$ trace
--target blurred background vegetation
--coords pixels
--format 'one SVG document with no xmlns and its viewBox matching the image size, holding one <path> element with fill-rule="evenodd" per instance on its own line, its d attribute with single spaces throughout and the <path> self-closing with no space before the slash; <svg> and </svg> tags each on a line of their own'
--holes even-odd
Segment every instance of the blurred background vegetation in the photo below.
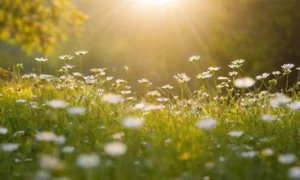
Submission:
<svg viewBox="0 0 300 180">
<path fill-rule="evenodd" d="M 228 65 L 230 61 L 237 59 L 246 59 L 244 69 L 247 74 L 253 76 L 265 72 L 280 70 L 280 65 L 287 63 L 294 63 L 297 67 L 299 64 L 300 52 L 298 48 L 300 47 L 300 0 L 178 0 L 167 6 L 140 6 L 133 0 L 17 0 L 1 0 L 0 5 L 0 66 L 7 69 L 18 63 L 23 63 L 25 72 L 30 72 L 38 66 L 34 58 L 39 56 L 48 58 L 46 73 L 53 73 L 64 64 L 57 56 L 67 54 L 73 55 L 76 50 L 86 50 L 90 52 L 84 57 L 83 71 L 87 74 L 91 68 L 104 67 L 108 68 L 110 74 L 127 80 L 133 85 L 137 79 L 144 77 L 149 79 L 156 85 L 174 82 L 173 74 L 185 72 L 190 76 L 195 76 L 198 71 L 187 59 L 193 55 L 201 55 L 200 67 L 204 72 L 208 66 L 220 66 L 224 74 L 229 71 Z M 75 70 L 79 71 L 78 59 L 74 59 L 73 64 L 77 66 Z M 128 66 L 129 72 L 123 67 Z"/>
</svg>

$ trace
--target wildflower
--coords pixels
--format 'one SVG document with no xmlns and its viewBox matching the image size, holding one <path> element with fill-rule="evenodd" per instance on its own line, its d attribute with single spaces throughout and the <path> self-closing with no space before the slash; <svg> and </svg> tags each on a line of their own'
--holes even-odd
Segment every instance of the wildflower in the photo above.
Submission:
<svg viewBox="0 0 300 180">
<path fill-rule="evenodd" d="M 62 168 L 62 164 L 60 160 L 59 158 L 58 160 L 58 158 L 51 155 L 42 155 L 40 159 L 40 167 L 43 169 L 47 169 L 51 170 L 54 169 L 58 169 Z"/>
<path fill-rule="evenodd" d="M 162 89 L 172 90 L 174 87 L 168 84 L 167 84 L 163 86 L 162 85 Z"/>
<path fill-rule="evenodd" d="M 26 74 L 22 76 L 22 79 L 35 79 L 37 77 L 36 74 L 32 73 L 28 74 Z"/>
<path fill-rule="evenodd" d="M 296 65 L 292 64 L 285 64 L 281 66 L 283 69 L 287 69 L 290 70 L 291 69 Z"/>
<path fill-rule="evenodd" d="M 227 134 L 230 135 L 232 137 L 238 137 L 242 136 L 244 132 L 242 131 L 231 131 Z"/>
<path fill-rule="evenodd" d="M 271 73 L 276 76 L 281 74 L 281 72 L 279 71 L 275 71 Z"/>
<path fill-rule="evenodd" d="M 13 136 L 14 137 L 18 136 L 19 135 L 24 135 L 26 133 L 23 131 L 18 131 L 14 133 Z"/>
<path fill-rule="evenodd" d="M 114 157 L 117 156 L 123 155 L 127 150 L 127 146 L 123 143 L 119 142 L 111 142 L 106 144 L 105 143 L 104 149 L 107 154 Z"/>
<path fill-rule="evenodd" d="M 81 77 L 82 75 L 84 75 L 78 72 L 73 72 L 72 74 L 74 75 L 72 76 Z"/>
<path fill-rule="evenodd" d="M 16 100 L 16 103 L 25 103 L 27 101 L 24 99 L 20 99 Z"/>
<path fill-rule="evenodd" d="M 291 167 L 288 172 L 288 177 L 292 179 L 300 179 L 300 167 Z"/>
<path fill-rule="evenodd" d="M 64 177 L 58 177 L 54 179 L 52 180 L 72 180 L 70 178 Z"/>
<path fill-rule="evenodd" d="M 169 138 L 164 140 L 165 143 L 169 143 L 173 141 Z"/>
<path fill-rule="evenodd" d="M 210 117 L 205 117 L 201 119 L 197 122 L 196 121 L 196 125 L 198 128 L 205 129 L 203 130 L 209 129 L 217 125 L 217 121 L 214 119 Z"/>
<path fill-rule="evenodd" d="M 63 56 L 59 56 L 59 59 L 67 61 L 68 60 L 72 60 L 73 58 L 73 56 L 69 55 L 61 55 Z"/>
<path fill-rule="evenodd" d="M 182 74 L 178 74 L 173 76 L 178 82 L 179 83 L 181 83 L 188 82 L 191 78 L 186 75 L 185 73 L 180 73 Z"/>
<path fill-rule="evenodd" d="M 221 81 L 226 80 L 228 81 L 230 79 L 227 77 L 219 76 L 221 77 L 216 78 Z"/>
<path fill-rule="evenodd" d="M 82 56 L 88 53 L 88 51 L 80 50 L 81 51 L 76 51 L 75 54 L 81 56 Z"/>
<path fill-rule="evenodd" d="M 0 125 L 0 134 L 4 135 L 5 134 L 8 132 L 8 129 L 4 127 L 1 127 Z"/>
<path fill-rule="evenodd" d="M 276 116 L 268 114 L 263 114 L 265 115 L 262 115 L 261 119 L 266 122 L 271 122 L 275 120 L 276 120 Z"/>
<path fill-rule="evenodd" d="M 300 101 L 296 101 L 288 105 L 290 109 L 296 111 L 294 110 L 299 110 L 300 108 Z"/>
<path fill-rule="evenodd" d="M 261 75 L 256 76 L 256 80 L 260 80 L 265 79 L 271 74 L 268 73 L 264 73 Z"/>
<path fill-rule="evenodd" d="M 125 80 L 121 79 L 116 79 L 115 81 L 118 85 L 123 84 L 127 83 L 126 82 Z"/>
<path fill-rule="evenodd" d="M 20 69 L 24 69 L 23 64 L 21 63 L 17 64 L 16 63 L 16 68 Z"/>
<path fill-rule="evenodd" d="M 62 152 L 65 153 L 70 153 L 74 152 L 75 148 L 71 146 L 66 146 L 62 148 Z"/>
<path fill-rule="evenodd" d="M 66 65 L 62 67 L 64 70 L 71 69 L 75 67 L 75 65 Z"/>
<path fill-rule="evenodd" d="M 204 72 L 200 74 L 199 73 L 196 77 L 199 79 L 208 79 L 213 76 L 212 75 L 210 72 L 211 71 L 207 71 L 205 72 Z"/>
<path fill-rule="evenodd" d="M 160 97 L 156 99 L 160 102 L 165 102 L 169 101 L 169 98 Z"/>
<path fill-rule="evenodd" d="M 126 91 L 121 91 L 119 92 L 123 95 L 127 95 L 131 93 L 131 91 L 129 90 L 124 90 Z"/>
<path fill-rule="evenodd" d="M 92 75 L 93 76 L 83 76 L 83 77 L 87 84 L 92 84 L 96 83 L 96 77 Z"/>
<path fill-rule="evenodd" d="M 227 87 L 228 89 L 229 85 L 227 82 L 223 82 L 219 84 L 216 86 L 216 87 L 220 89 L 226 87 Z"/>
<path fill-rule="evenodd" d="M 147 94 L 145 95 L 150 96 L 159 97 L 162 95 L 157 91 L 156 90 L 152 91 L 147 92 Z"/>
<path fill-rule="evenodd" d="M 191 62 L 192 62 L 200 60 L 200 56 L 192 56 L 187 60 Z"/>
<path fill-rule="evenodd" d="M 287 154 L 283 154 L 278 156 L 278 162 L 282 164 L 290 164 L 296 161 L 297 158 L 296 157 L 294 154 L 289 153 Z"/>
<path fill-rule="evenodd" d="M 143 117 L 139 117 L 129 116 L 130 117 L 125 117 L 122 121 L 122 125 L 128 128 L 138 128 L 144 124 L 144 119 Z"/>
<path fill-rule="evenodd" d="M 84 108 L 86 107 L 81 107 L 77 106 L 79 107 L 71 107 L 67 108 L 67 110 L 68 114 L 75 115 L 83 115 L 84 114 L 86 109 Z"/>
<path fill-rule="evenodd" d="M 41 170 L 37 171 L 37 172 L 34 179 L 37 180 L 47 180 L 51 179 L 51 175 L 48 171 L 44 170 Z"/>
<path fill-rule="evenodd" d="M 125 134 L 122 132 L 118 132 L 120 133 L 116 133 L 112 135 L 113 138 L 118 140 L 122 139 L 122 138 Z"/>
<path fill-rule="evenodd" d="M 244 59 L 238 59 L 231 62 L 231 63 L 235 65 L 243 64 L 245 61 Z"/>
<path fill-rule="evenodd" d="M 38 57 L 34 59 L 39 62 L 44 62 L 49 60 L 46 58 Z"/>
<path fill-rule="evenodd" d="M 86 168 L 90 168 L 97 167 L 99 165 L 100 161 L 100 159 L 98 155 L 93 153 L 89 154 L 82 154 L 77 157 L 76 164 L 81 167 Z"/>
<path fill-rule="evenodd" d="M 44 141 L 46 142 L 55 141 L 57 137 L 55 133 L 46 131 L 42 131 L 44 132 L 38 132 L 36 135 L 36 139 L 39 141 Z"/>
<path fill-rule="evenodd" d="M 106 77 L 107 82 L 108 81 L 110 81 L 114 78 L 111 76 L 110 76 Z"/>
<path fill-rule="evenodd" d="M 42 80 L 47 80 L 48 82 L 51 81 L 51 80 L 53 76 L 52 75 L 42 74 L 38 77 Z"/>
<path fill-rule="evenodd" d="M 238 88 L 247 88 L 251 87 L 255 84 L 255 80 L 254 80 L 250 77 L 246 77 L 242 78 L 239 78 L 234 81 L 234 86 L 236 86 Z"/>
<path fill-rule="evenodd" d="M 145 83 L 145 84 L 149 83 L 149 80 L 144 78 L 140 79 L 137 81 L 142 84 Z"/>
<path fill-rule="evenodd" d="M 66 101 L 59 99 L 56 99 L 48 101 L 46 103 L 47 107 L 48 106 L 55 109 L 63 109 L 67 107 L 68 103 Z"/>
<path fill-rule="evenodd" d="M 229 71 L 229 76 L 234 76 L 238 75 L 238 72 L 234 71 L 230 72 Z"/>
<path fill-rule="evenodd" d="M 228 65 L 230 67 L 228 68 L 236 69 L 242 66 L 243 65 L 232 64 Z"/>
<path fill-rule="evenodd" d="M 2 150 L 6 152 L 10 152 L 18 149 L 19 148 L 19 144 L 11 143 L 5 143 L 7 144 L 2 144 Z"/>
<path fill-rule="evenodd" d="M 54 140 L 55 144 L 64 144 L 66 140 L 65 136 L 61 135 L 62 136 L 56 136 L 56 138 Z"/>
<path fill-rule="evenodd" d="M 205 165 L 206 168 L 209 169 L 213 168 L 215 165 L 215 163 L 211 162 L 206 162 Z"/>
<path fill-rule="evenodd" d="M 276 94 L 276 97 L 270 100 L 270 105 L 275 108 L 279 107 L 281 105 L 285 105 L 291 101 L 291 98 L 290 98 L 283 94 Z"/>
<path fill-rule="evenodd" d="M 268 148 L 264 149 L 261 151 L 261 153 L 264 157 L 265 156 L 271 156 L 275 153 L 274 152 L 272 149 Z"/>
<path fill-rule="evenodd" d="M 209 67 L 208 70 L 212 72 L 215 72 L 219 70 L 221 68 L 219 67 Z"/>
<path fill-rule="evenodd" d="M 114 104 L 124 101 L 124 100 L 123 96 L 119 95 L 117 95 L 109 93 L 110 94 L 106 94 L 102 97 L 102 101 L 105 102 L 109 103 Z"/>
<path fill-rule="evenodd" d="M 247 158 L 253 158 L 256 154 L 256 152 L 254 151 L 248 151 L 247 152 L 243 152 L 239 155 L 242 157 Z"/>
<path fill-rule="evenodd" d="M 106 68 L 92 68 L 90 71 L 96 74 L 98 74 L 102 76 L 104 76 L 106 73 Z"/>
</svg>

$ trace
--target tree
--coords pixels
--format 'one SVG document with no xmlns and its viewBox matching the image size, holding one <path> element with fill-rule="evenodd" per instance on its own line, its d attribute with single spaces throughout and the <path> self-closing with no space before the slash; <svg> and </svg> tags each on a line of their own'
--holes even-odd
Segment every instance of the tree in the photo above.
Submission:
<svg viewBox="0 0 300 180">
<path fill-rule="evenodd" d="M 22 49 L 28 54 L 34 52 L 47 53 L 51 52 L 54 45 L 58 42 L 68 38 L 68 33 L 81 31 L 81 25 L 83 24 L 87 17 L 72 4 L 71 0 L 32 0 L 28 1 L 20 0 L 0 0 L 0 39 L 11 44 L 20 44 Z"/>
</svg>

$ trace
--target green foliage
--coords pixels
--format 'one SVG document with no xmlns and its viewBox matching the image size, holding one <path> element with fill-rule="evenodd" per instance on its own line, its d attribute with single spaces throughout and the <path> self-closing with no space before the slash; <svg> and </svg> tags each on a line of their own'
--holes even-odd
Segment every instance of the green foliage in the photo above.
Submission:
<svg viewBox="0 0 300 180">
<path fill-rule="evenodd" d="M 144 93 L 134 93 L 126 81 L 112 78 L 108 69 L 94 68 L 92 76 L 84 76 L 79 73 L 74 74 L 70 68 L 64 68 L 59 75 L 25 74 L 20 78 L 10 81 L 0 81 L 0 175 L 6 179 L 25 179 L 120 180 L 130 180 L 151 179 L 160 180 L 189 179 L 194 180 L 220 179 L 239 180 L 268 179 L 299 179 L 300 116 L 299 83 L 295 84 L 280 94 L 271 93 L 273 85 L 268 84 L 268 79 L 279 81 L 287 78 L 296 70 L 300 79 L 300 68 L 295 69 L 294 64 L 285 64 L 277 74 L 265 74 L 256 81 L 241 79 L 244 60 L 238 60 L 231 63 L 236 73 L 230 77 L 218 76 L 219 68 L 215 67 L 204 73 L 208 78 L 197 79 L 200 88 L 192 93 L 186 82 L 195 80 L 181 73 L 175 76 L 180 88 L 179 94 L 170 85 L 154 88 L 146 78 L 139 81 L 144 90 Z M 190 64 L 201 64 L 201 59 L 195 57 L 190 59 Z M 66 64 L 76 60 L 64 55 Z M 37 62 L 47 64 L 46 59 L 38 58 Z M 22 65 L 18 63 L 17 68 L 21 69 Z M 107 145 L 115 145 L 109 149 Z M 263 91 L 264 86 L 268 91 Z M 40 68 L 42 74 L 42 64 Z"/>
<path fill-rule="evenodd" d="M 0 39 L 8 42 L 12 44 L 21 44 L 22 49 L 27 53 L 30 54 L 34 51 L 45 53 L 48 53 L 52 51 L 53 47 L 57 42 L 67 39 L 68 35 L 68 32 L 78 30 L 87 17 L 75 7 L 71 2 L 71 0 L 32 0 L 28 1 L 18 0 L 2 0 L 0 3 Z"/>
</svg>

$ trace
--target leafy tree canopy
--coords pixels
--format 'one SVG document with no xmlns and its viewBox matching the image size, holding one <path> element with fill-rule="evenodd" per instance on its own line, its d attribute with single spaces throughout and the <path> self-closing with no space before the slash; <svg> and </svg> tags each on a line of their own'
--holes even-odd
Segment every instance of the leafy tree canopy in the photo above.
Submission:
<svg viewBox="0 0 300 180">
<path fill-rule="evenodd" d="M 87 17 L 72 4 L 71 0 L 32 0 L 28 1 L 20 0 L 0 0 L 0 39 L 11 44 L 20 44 L 22 49 L 28 54 L 30 54 L 34 51 L 44 53 L 48 53 L 52 51 L 53 45 L 57 42 L 67 39 L 69 32 L 77 32 L 86 19 Z"/>
</svg>

